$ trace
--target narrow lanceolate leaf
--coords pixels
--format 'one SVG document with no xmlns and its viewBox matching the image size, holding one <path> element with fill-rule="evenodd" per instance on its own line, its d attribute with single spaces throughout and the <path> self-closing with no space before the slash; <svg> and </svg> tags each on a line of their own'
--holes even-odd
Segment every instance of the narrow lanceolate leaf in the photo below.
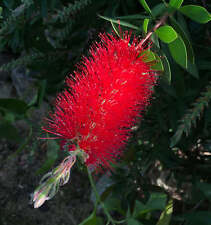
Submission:
<svg viewBox="0 0 211 225">
<path fill-rule="evenodd" d="M 147 17 L 146 19 L 144 19 L 143 25 L 143 29 L 145 36 L 147 34 L 149 22 L 150 21 Z"/>
<path fill-rule="evenodd" d="M 149 16 L 137 14 L 131 14 L 133 15 L 124 16 L 116 17 L 116 19 L 125 20 L 142 20 L 146 18 L 151 18 Z"/>
<path fill-rule="evenodd" d="M 112 27 L 116 34 L 120 37 L 121 37 L 121 36 L 118 29 L 117 25 L 112 22 L 111 23 Z"/>
<path fill-rule="evenodd" d="M 184 116 L 180 121 L 180 125 L 178 126 L 177 130 L 173 136 L 171 138 L 170 147 L 174 147 L 180 140 L 182 136 L 185 132 L 186 135 L 188 135 L 192 126 L 196 124 L 198 118 L 200 118 L 200 117 L 204 111 L 205 108 L 208 104 L 211 99 L 211 85 L 208 85 L 206 91 L 202 93 L 202 94 L 194 103 L 192 108 L 188 110 L 186 114 Z"/>
<path fill-rule="evenodd" d="M 162 26 L 155 31 L 158 36 L 162 41 L 166 43 L 170 43 L 172 42 L 178 37 L 176 32 L 171 26 L 165 25 L 166 26 Z"/>
<path fill-rule="evenodd" d="M 180 140 L 183 134 L 184 129 L 183 131 L 184 126 L 180 126 L 176 132 L 173 136 L 172 138 L 171 136 L 170 143 L 170 148 L 174 147 Z"/>
<path fill-rule="evenodd" d="M 187 52 L 186 47 L 184 43 L 184 42 L 180 36 L 178 36 L 178 38 L 174 41 L 168 44 L 170 52 L 174 60 L 180 65 L 184 68 L 187 68 Z"/>
<path fill-rule="evenodd" d="M 211 14 L 204 8 L 200 6 L 194 5 L 188 5 L 184 6 L 179 9 L 181 13 L 182 13 L 193 20 L 199 23 L 206 23 L 210 21 L 211 19 Z"/>
<path fill-rule="evenodd" d="M 173 200 L 170 200 L 162 213 L 158 222 L 156 225 L 169 225 L 171 220 L 171 218 L 173 211 Z"/>
<path fill-rule="evenodd" d="M 148 14 L 152 15 L 151 9 L 149 7 L 145 0 L 139 0 L 140 3 Z"/>
<path fill-rule="evenodd" d="M 179 9 L 183 2 L 183 0 L 170 0 L 169 5 L 170 6 L 173 8 Z"/>
<path fill-rule="evenodd" d="M 1 17 L 2 13 L 2 7 L 0 7 L 0 18 L 2 18 L 2 15 Z"/>
<path fill-rule="evenodd" d="M 166 55 L 162 56 L 162 64 L 164 68 L 164 80 L 166 80 L 170 85 L 171 81 L 171 71 L 170 64 L 166 56 L 164 56 Z"/>
<path fill-rule="evenodd" d="M 104 16 L 98 15 L 99 17 L 106 20 L 119 25 L 119 24 L 123 26 L 137 30 L 140 30 L 140 28 L 134 25 L 127 22 L 122 21 L 114 19 Z"/>
</svg>

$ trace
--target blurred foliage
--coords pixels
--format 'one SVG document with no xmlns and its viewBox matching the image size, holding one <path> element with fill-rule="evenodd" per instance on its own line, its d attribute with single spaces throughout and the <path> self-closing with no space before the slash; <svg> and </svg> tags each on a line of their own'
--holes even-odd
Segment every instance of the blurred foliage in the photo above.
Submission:
<svg viewBox="0 0 211 225">
<path fill-rule="evenodd" d="M 119 22 L 123 30 L 132 29 L 134 34 L 145 36 L 147 32 L 151 31 L 157 22 L 168 14 L 167 21 L 151 35 L 153 44 L 149 53 L 151 61 L 155 62 L 154 68 L 160 71 L 160 79 L 155 91 L 152 102 L 139 126 L 135 130 L 121 163 L 116 165 L 111 177 L 112 185 L 104 189 L 101 198 L 111 215 L 115 218 L 124 220 L 124 224 L 133 225 L 169 225 L 211 225 L 211 177 L 210 173 L 211 165 L 211 108 L 209 104 L 211 96 L 210 78 L 211 66 L 211 43 L 210 26 L 207 22 L 211 20 L 210 12 L 211 5 L 208 1 L 180 0 L 115 0 L 80 0 L 76 1 L 60 0 L 2 0 L 0 4 L 0 51 L 9 53 L 13 55 L 13 60 L 1 66 L 0 71 L 7 71 L 11 72 L 20 67 L 25 68 L 28 76 L 36 81 L 36 96 L 29 102 L 19 98 L 10 98 L 0 99 L 0 137 L 19 142 L 20 136 L 18 131 L 13 125 L 15 121 L 22 119 L 26 121 L 29 127 L 35 126 L 30 122 L 31 110 L 41 107 L 44 101 L 48 101 L 48 95 L 55 96 L 57 92 L 63 88 L 64 78 L 74 70 L 74 66 L 80 59 L 82 55 L 88 54 L 88 50 L 93 41 L 97 40 L 99 32 L 115 30 L 118 34 Z M 39 173 L 50 167 L 57 157 L 58 147 L 54 141 L 54 147 L 48 151 L 46 164 L 37 172 Z M 93 213 L 80 224 L 104 224 L 104 218 L 99 215 L 96 206 Z M 21 146 L 28 141 L 28 136 Z"/>
</svg>

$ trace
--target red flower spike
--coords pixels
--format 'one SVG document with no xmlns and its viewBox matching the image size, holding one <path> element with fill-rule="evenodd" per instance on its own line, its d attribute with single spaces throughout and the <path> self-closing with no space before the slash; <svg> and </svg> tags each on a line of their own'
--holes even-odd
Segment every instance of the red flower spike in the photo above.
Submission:
<svg viewBox="0 0 211 225">
<path fill-rule="evenodd" d="M 144 57 L 142 53 L 145 49 L 139 43 L 135 36 L 131 44 L 131 36 L 126 33 L 122 39 L 109 34 L 100 34 L 101 41 L 94 44 L 90 51 L 90 57 L 84 57 L 74 74 L 66 79 L 67 88 L 57 97 L 55 105 L 55 111 L 50 114 L 50 118 L 47 126 L 42 129 L 61 138 L 61 145 L 66 148 L 71 152 L 80 149 L 86 153 L 87 157 L 85 162 L 87 166 L 109 168 L 111 162 L 114 162 L 119 157 L 126 142 L 130 136 L 131 132 L 131 128 L 141 116 L 141 114 L 148 104 L 152 93 L 152 88 L 155 84 L 157 79 L 157 73 L 151 69 L 149 64 L 144 62 Z"/>
</svg>

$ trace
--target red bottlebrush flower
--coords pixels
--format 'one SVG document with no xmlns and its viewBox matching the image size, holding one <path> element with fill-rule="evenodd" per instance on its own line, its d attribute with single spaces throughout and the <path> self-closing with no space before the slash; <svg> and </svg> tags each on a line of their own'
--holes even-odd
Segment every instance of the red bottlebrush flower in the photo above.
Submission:
<svg viewBox="0 0 211 225">
<path fill-rule="evenodd" d="M 55 111 L 51 113 L 48 125 L 42 129 L 56 135 L 62 140 L 62 145 L 68 147 L 68 151 L 73 151 L 78 148 L 85 152 L 87 157 L 85 162 L 87 166 L 102 167 L 108 168 L 111 162 L 118 158 L 121 153 L 123 148 L 131 133 L 131 128 L 141 116 L 141 114 L 148 104 L 152 92 L 152 88 L 156 82 L 157 76 L 148 63 L 144 62 L 144 57 L 141 53 L 145 51 L 143 47 L 139 45 L 137 38 L 134 37 L 131 44 L 131 35 L 125 34 L 122 39 L 109 34 L 100 34 L 101 41 L 93 46 L 90 51 L 90 56 L 83 59 L 77 70 L 74 74 L 66 79 L 67 88 L 57 97 L 55 105 Z"/>
</svg>

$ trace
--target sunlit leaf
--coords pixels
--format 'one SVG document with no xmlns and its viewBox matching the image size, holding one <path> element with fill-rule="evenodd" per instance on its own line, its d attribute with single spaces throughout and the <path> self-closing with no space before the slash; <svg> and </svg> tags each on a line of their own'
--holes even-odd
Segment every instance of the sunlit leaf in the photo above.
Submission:
<svg viewBox="0 0 211 225">
<path fill-rule="evenodd" d="M 148 30 L 148 25 L 150 20 L 147 18 L 145 20 L 144 18 L 143 26 L 142 24 L 143 30 L 145 34 L 145 36 Z"/>
<path fill-rule="evenodd" d="M 183 2 L 183 0 L 170 0 L 169 5 L 170 6 L 174 8 L 179 9 Z"/>
<path fill-rule="evenodd" d="M 211 19 L 211 14 L 203 7 L 195 5 L 187 5 L 185 6 L 184 6 L 179 9 L 181 13 L 182 13 L 193 20 L 199 23 L 206 23 L 210 21 Z"/>
<path fill-rule="evenodd" d="M 155 225 L 169 225 L 170 223 L 173 211 L 173 200 L 170 200 L 166 206 L 160 217 L 160 218 L 157 224 Z"/>
<path fill-rule="evenodd" d="M 172 42 L 178 37 L 176 32 L 171 26 L 165 25 L 166 26 L 162 26 L 158 28 L 155 32 L 162 41 L 166 43 L 170 43 Z"/>
</svg>

